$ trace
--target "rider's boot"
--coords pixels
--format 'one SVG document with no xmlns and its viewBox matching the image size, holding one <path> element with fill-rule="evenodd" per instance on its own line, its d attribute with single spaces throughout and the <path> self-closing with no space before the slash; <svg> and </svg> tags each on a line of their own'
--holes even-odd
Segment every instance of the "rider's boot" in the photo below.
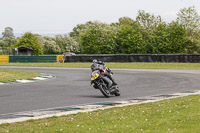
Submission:
<svg viewBox="0 0 200 133">
<path fill-rule="evenodd" d="M 112 77 L 113 86 L 117 85 L 117 84 Z"/>
<path fill-rule="evenodd" d="M 114 86 L 118 84 L 114 81 L 114 80 L 112 76 L 109 74 L 106 75 L 112 80 L 113 84 L 112 85 Z"/>
</svg>

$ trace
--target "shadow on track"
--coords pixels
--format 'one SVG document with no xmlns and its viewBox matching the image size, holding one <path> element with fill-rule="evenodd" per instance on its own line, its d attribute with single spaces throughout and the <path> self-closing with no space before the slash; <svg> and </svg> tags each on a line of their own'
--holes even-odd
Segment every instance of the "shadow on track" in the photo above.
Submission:
<svg viewBox="0 0 200 133">
<path fill-rule="evenodd" d="M 78 95 L 78 97 L 82 97 L 91 98 L 105 98 L 105 96 L 95 95 Z"/>
</svg>

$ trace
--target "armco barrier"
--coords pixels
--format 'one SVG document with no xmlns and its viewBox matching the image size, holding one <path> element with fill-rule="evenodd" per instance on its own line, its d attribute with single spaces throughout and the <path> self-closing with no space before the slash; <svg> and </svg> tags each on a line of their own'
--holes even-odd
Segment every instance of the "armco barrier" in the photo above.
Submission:
<svg viewBox="0 0 200 133">
<path fill-rule="evenodd" d="M 57 56 L 10 56 L 9 58 L 9 62 L 12 63 L 20 62 L 21 63 L 28 63 L 43 62 L 56 62 L 57 58 Z"/>
<path fill-rule="evenodd" d="M 0 63 L 8 63 L 9 61 L 9 56 L 0 56 Z"/>
<path fill-rule="evenodd" d="M 93 59 L 101 60 L 105 62 L 175 62 L 192 63 L 200 63 L 200 54 L 135 54 L 123 55 L 119 55 L 115 54 L 117 55 L 86 55 L 68 56 L 66 58 L 66 62 L 92 62 Z"/>
</svg>

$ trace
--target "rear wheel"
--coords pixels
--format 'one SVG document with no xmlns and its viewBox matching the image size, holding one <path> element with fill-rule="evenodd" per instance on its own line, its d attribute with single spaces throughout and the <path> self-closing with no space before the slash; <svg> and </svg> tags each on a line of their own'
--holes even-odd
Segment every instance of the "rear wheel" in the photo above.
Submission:
<svg viewBox="0 0 200 133">
<path fill-rule="evenodd" d="M 107 86 L 103 84 L 104 85 L 100 85 L 100 90 L 105 97 L 109 98 L 111 96 L 110 92 L 107 87 Z"/>
</svg>

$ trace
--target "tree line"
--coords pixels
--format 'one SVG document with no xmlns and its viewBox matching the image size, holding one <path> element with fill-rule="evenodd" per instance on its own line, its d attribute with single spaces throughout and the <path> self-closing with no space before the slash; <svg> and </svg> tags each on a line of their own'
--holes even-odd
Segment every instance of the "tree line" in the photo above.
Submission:
<svg viewBox="0 0 200 133">
<path fill-rule="evenodd" d="M 84 54 L 176 54 L 180 53 L 185 54 L 198 54 L 200 51 L 200 17 L 194 6 L 192 7 L 184 8 L 180 10 L 177 14 L 177 19 L 169 23 L 165 22 L 159 15 L 155 16 L 154 14 L 148 13 L 143 10 L 139 10 L 136 18 L 134 19 L 127 17 L 119 18 L 118 22 L 108 24 L 97 21 L 89 21 L 84 24 L 78 24 L 69 34 L 64 36 L 58 35 L 55 37 L 49 37 L 45 36 L 35 35 L 29 32 L 25 33 L 21 38 L 15 39 L 12 33 L 13 29 L 9 27 L 2 33 L 3 37 L 0 40 L 0 47 L 11 46 L 13 47 L 26 46 L 34 49 L 34 55 L 47 54 L 59 54 L 68 51 Z"/>
<path fill-rule="evenodd" d="M 1 38 L 0 39 L 0 54 L 6 54 L 10 53 L 10 47 L 12 47 L 14 48 L 23 46 L 28 47 L 33 49 L 33 55 L 53 54 L 61 54 L 69 51 L 79 53 L 80 51 L 79 45 L 77 41 L 73 38 L 66 35 L 62 36 L 63 35 L 58 35 L 54 37 L 45 36 L 37 35 L 39 34 L 34 34 L 30 32 L 26 32 L 23 36 L 19 38 L 15 38 L 12 31 L 14 30 L 10 27 L 6 27 L 4 31 L 8 31 L 2 33 L 3 37 Z"/>
</svg>

